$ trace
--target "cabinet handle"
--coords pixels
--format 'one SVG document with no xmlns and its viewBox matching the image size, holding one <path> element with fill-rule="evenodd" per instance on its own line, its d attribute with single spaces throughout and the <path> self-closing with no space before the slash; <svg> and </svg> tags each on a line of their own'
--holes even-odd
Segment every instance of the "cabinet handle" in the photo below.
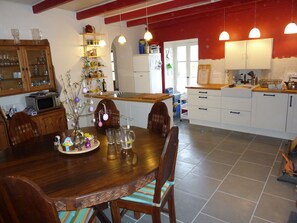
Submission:
<svg viewBox="0 0 297 223">
<path fill-rule="evenodd" d="M 239 112 L 230 111 L 231 114 L 235 114 L 239 115 L 241 113 Z"/>
<path fill-rule="evenodd" d="M 200 110 L 207 110 L 207 108 L 197 108 Z"/>
<path fill-rule="evenodd" d="M 275 97 L 275 94 L 263 94 L 263 96 L 270 96 Z"/>
<path fill-rule="evenodd" d="M 200 91 L 197 93 L 206 94 L 207 94 L 207 91 Z"/>
<path fill-rule="evenodd" d="M 25 71 L 25 69 L 26 68 L 22 67 L 22 71 Z"/>
<path fill-rule="evenodd" d="M 209 97 L 205 96 L 200 96 L 197 98 L 207 99 Z"/>
<path fill-rule="evenodd" d="M 294 96 L 290 96 L 290 102 L 289 107 L 292 107 L 292 97 Z"/>
</svg>

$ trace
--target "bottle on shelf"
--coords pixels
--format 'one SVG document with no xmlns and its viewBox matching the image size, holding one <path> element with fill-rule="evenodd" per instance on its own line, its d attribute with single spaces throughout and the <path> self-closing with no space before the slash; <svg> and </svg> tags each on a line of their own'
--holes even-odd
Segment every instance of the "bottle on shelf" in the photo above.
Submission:
<svg viewBox="0 0 297 223">
<path fill-rule="evenodd" d="M 98 78 L 97 83 L 97 93 L 98 93 L 102 92 L 103 88 L 102 90 L 102 84 L 100 80 Z"/>
<path fill-rule="evenodd" d="M 106 92 L 107 90 L 106 82 L 104 78 L 103 80 L 102 83 L 102 88 L 103 92 Z"/>
</svg>

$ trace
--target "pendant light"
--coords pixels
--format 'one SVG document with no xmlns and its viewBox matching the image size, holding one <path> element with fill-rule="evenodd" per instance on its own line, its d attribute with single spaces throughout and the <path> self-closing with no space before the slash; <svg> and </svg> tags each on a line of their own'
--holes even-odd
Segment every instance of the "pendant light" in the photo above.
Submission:
<svg viewBox="0 0 297 223">
<path fill-rule="evenodd" d="M 292 0 L 291 13 L 291 22 L 285 27 L 284 34 L 296 34 L 297 32 L 297 26 L 293 21 L 293 4 L 294 6 L 293 2 L 295 1 Z"/>
<path fill-rule="evenodd" d="M 260 31 L 256 26 L 256 2 L 255 0 L 255 5 L 254 20 L 254 28 L 250 30 L 252 31 L 249 32 L 249 38 L 260 38 Z"/>
<path fill-rule="evenodd" d="M 147 28 L 146 26 L 146 31 L 144 35 L 144 39 L 148 41 L 152 39 L 153 37 L 151 33 L 148 28 L 148 22 L 147 7 L 147 1 L 146 4 L 146 24 Z"/>
<path fill-rule="evenodd" d="M 221 33 L 219 37 L 219 40 L 223 41 L 231 39 L 230 38 L 230 37 L 227 31 L 225 31 L 225 7 L 224 10 L 224 31 L 222 32 Z"/>
<path fill-rule="evenodd" d="M 118 42 L 122 45 L 126 43 L 126 39 L 124 35 L 122 33 L 121 16 L 121 11 L 120 13 L 120 33 L 121 33 L 118 39 Z"/>
</svg>

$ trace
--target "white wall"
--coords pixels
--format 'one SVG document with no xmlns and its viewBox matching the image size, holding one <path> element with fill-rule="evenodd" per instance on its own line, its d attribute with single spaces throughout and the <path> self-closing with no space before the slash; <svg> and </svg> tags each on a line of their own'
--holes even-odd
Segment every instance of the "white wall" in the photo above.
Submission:
<svg viewBox="0 0 297 223">
<path fill-rule="evenodd" d="M 97 16 L 89 19 L 81 20 L 76 20 L 76 13 L 60 9 L 53 9 L 37 14 L 33 14 L 31 6 L 5 1 L 0 1 L 0 39 L 12 39 L 11 28 L 18 28 L 20 32 L 20 39 L 32 39 L 31 28 L 39 28 L 43 35 L 43 38 L 48 39 L 51 47 L 51 53 L 57 81 L 58 85 L 60 84 L 60 75 L 65 75 L 66 71 L 70 69 L 73 76 L 73 80 L 79 80 L 82 68 L 81 56 L 83 55 L 83 50 L 81 46 L 82 42 L 82 38 L 79 34 L 83 32 L 83 27 L 88 24 L 93 25 L 97 33 L 101 33 L 105 34 L 104 38 L 107 43 L 106 47 L 102 48 L 103 60 L 106 66 L 104 69 L 105 75 L 107 75 L 107 90 L 113 90 L 113 85 L 110 64 L 110 53 L 112 41 L 119 35 L 120 29 L 120 24 L 105 25 L 102 17 Z M 131 81 L 125 77 L 132 76 L 132 55 L 138 52 L 138 40 L 142 37 L 144 30 L 143 26 L 128 28 L 122 23 L 122 31 L 127 39 L 127 43 L 123 47 L 124 50 L 118 50 L 124 54 L 119 56 L 124 66 L 120 70 L 120 76 L 125 78 L 120 78 L 120 86 L 123 86 L 123 91 L 133 91 L 134 87 L 134 81 Z M 13 104 L 17 106 L 18 110 L 22 110 L 25 106 L 24 95 L 19 95 L 8 97 L 0 97 L 0 105 L 7 108 Z"/>
</svg>

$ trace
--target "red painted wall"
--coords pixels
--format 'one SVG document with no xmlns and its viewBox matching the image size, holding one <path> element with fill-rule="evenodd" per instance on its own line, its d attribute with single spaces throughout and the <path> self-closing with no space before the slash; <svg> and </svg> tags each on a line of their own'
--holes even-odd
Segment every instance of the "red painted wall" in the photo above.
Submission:
<svg viewBox="0 0 297 223">
<path fill-rule="evenodd" d="M 216 11 L 206 14 L 192 16 L 150 25 L 150 30 L 154 37 L 154 41 L 159 42 L 162 47 L 164 42 L 185 39 L 198 38 L 199 44 L 199 59 L 219 59 L 224 58 L 224 41 L 218 41 L 219 35 L 224 29 L 223 24 L 224 17 L 222 8 L 220 11 Z M 257 2 L 256 25 L 261 30 L 261 38 L 274 38 L 273 49 L 273 58 L 280 58 L 297 57 L 297 34 L 285 35 L 284 30 L 285 26 L 291 21 L 291 0 L 266 0 Z M 237 7 L 226 8 L 225 26 L 230 36 L 230 41 L 244 40 L 248 40 L 249 31 L 254 27 L 254 3 L 248 5 Z M 294 3 L 294 17 L 297 24 L 297 0 Z"/>
</svg>

